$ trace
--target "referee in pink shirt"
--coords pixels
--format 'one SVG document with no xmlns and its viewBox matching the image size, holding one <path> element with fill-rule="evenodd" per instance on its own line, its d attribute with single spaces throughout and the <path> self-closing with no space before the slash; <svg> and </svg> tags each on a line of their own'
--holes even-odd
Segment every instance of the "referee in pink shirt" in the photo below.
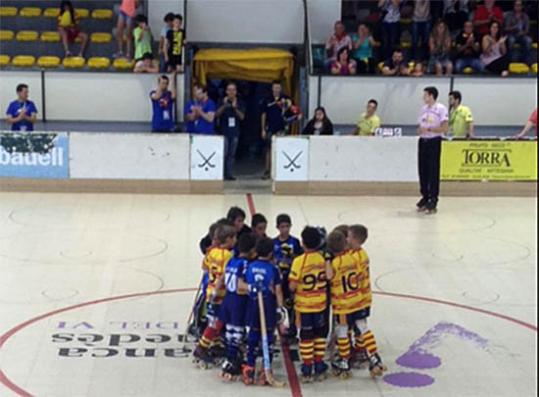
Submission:
<svg viewBox="0 0 539 397">
<path fill-rule="evenodd" d="M 437 102 L 438 94 L 438 90 L 434 87 L 425 87 L 423 95 L 423 100 L 425 104 L 421 109 L 418 131 L 419 136 L 418 159 L 418 164 L 421 198 L 417 205 L 418 211 L 430 214 L 436 213 L 439 193 L 440 177 L 440 167 L 441 145 L 443 134 L 448 132 L 448 111 L 445 106 Z"/>
</svg>

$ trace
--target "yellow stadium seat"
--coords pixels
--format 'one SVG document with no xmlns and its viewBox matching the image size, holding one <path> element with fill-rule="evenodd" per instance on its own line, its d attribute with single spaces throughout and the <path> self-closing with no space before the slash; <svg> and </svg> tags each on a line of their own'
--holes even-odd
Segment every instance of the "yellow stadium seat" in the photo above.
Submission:
<svg viewBox="0 0 539 397">
<path fill-rule="evenodd" d="M 530 69 L 529 66 L 523 63 L 510 63 L 509 66 L 509 72 L 512 74 L 525 74 L 529 73 Z"/>
<path fill-rule="evenodd" d="M 54 68 L 58 67 L 61 63 L 61 61 L 59 57 L 55 56 L 42 56 L 40 57 L 39 57 L 37 62 L 38 66 L 45 68 Z"/>
<path fill-rule="evenodd" d="M 36 41 L 38 38 L 38 33 L 39 32 L 35 31 L 22 30 L 17 33 L 16 38 L 17 41 Z"/>
<path fill-rule="evenodd" d="M 531 66 L 533 67 L 531 68 L 533 73 L 537 74 L 538 72 L 538 65 L 539 64 L 535 63 Z"/>
<path fill-rule="evenodd" d="M 43 42 L 59 42 L 60 40 L 60 35 L 58 32 L 54 31 L 46 31 L 41 33 L 40 40 Z"/>
<path fill-rule="evenodd" d="M 469 67 L 467 67 L 463 69 L 463 73 L 466 74 L 473 74 L 474 72 L 473 68 Z"/>
<path fill-rule="evenodd" d="M 116 58 L 113 63 L 113 67 L 117 70 L 132 70 L 134 66 L 135 62 L 134 60 L 129 60 L 125 58 Z"/>
<path fill-rule="evenodd" d="M 49 18 L 54 18 L 58 17 L 60 9 L 57 7 L 53 8 L 46 8 L 43 13 L 43 16 Z"/>
<path fill-rule="evenodd" d="M 8 65 L 10 61 L 10 57 L 7 55 L 0 55 L 0 67 L 3 67 Z"/>
<path fill-rule="evenodd" d="M 48 8 L 44 10 L 43 15 L 44 17 L 53 18 L 57 18 L 59 15 L 60 10 L 56 7 L 57 8 Z M 81 9 L 77 8 L 75 10 L 76 17 L 80 19 L 87 18 L 89 15 L 89 11 L 88 9 L 80 8 Z"/>
<path fill-rule="evenodd" d="M 89 10 L 84 8 L 76 8 L 75 11 L 76 17 L 81 18 L 79 19 L 88 18 L 89 16 Z"/>
<path fill-rule="evenodd" d="M 17 15 L 17 8 L 15 7 L 0 7 L 0 16 L 3 17 L 12 17 Z"/>
<path fill-rule="evenodd" d="M 0 41 L 9 41 L 13 39 L 14 37 L 14 32 L 10 30 L 0 30 Z"/>
<path fill-rule="evenodd" d="M 537 49 L 538 49 L 538 44 L 539 43 L 535 42 L 533 43 L 532 44 L 532 48 Z"/>
<path fill-rule="evenodd" d="M 410 25 L 412 23 L 412 19 L 408 18 L 402 18 L 400 21 L 400 23 L 406 25 Z"/>
<path fill-rule="evenodd" d="M 379 62 L 378 64 L 378 68 L 380 72 L 381 72 L 384 66 L 384 62 Z"/>
<path fill-rule="evenodd" d="M 67 57 L 63 59 L 63 65 L 65 68 L 76 69 L 80 69 L 84 67 L 85 63 L 85 59 L 82 57 L 76 56 L 72 56 L 74 57 Z"/>
<path fill-rule="evenodd" d="M 107 43 L 111 42 L 112 38 L 112 35 L 109 33 L 97 32 L 91 34 L 91 42 L 94 43 Z"/>
<path fill-rule="evenodd" d="M 405 41 L 401 42 L 401 47 L 402 49 L 406 49 L 411 48 L 411 42 L 409 41 Z"/>
<path fill-rule="evenodd" d="M 106 69 L 110 67 L 110 59 L 105 57 L 93 57 L 88 60 L 88 66 L 93 69 Z"/>
<path fill-rule="evenodd" d="M 111 19 L 113 16 L 113 11 L 109 9 L 94 9 L 91 14 L 92 18 L 95 19 Z"/>
<path fill-rule="evenodd" d="M 40 8 L 36 7 L 25 7 L 20 10 L 19 15 L 22 17 L 28 17 L 32 18 L 33 17 L 37 17 L 41 16 L 42 11 Z"/>
<path fill-rule="evenodd" d="M 12 63 L 14 66 L 25 67 L 30 67 L 34 66 L 35 62 L 35 56 L 19 55 L 13 58 Z"/>
</svg>

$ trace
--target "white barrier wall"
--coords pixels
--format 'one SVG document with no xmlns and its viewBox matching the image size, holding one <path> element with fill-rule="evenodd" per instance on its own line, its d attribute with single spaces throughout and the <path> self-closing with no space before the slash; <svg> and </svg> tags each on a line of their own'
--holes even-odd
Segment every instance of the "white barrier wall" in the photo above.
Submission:
<svg viewBox="0 0 539 397">
<path fill-rule="evenodd" d="M 189 165 L 190 141 L 188 135 L 168 134 L 123 134 L 101 133 L 70 133 L 70 177 L 76 179 L 131 179 L 154 180 L 189 180 Z"/>
<path fill-rule="evenodd" d="M 42 103 L 42 95 L 41 74 L 36 72 L 14 71 L 2 71 L 0 74 L 0 107 L 1 117 L 4 118 L 10 102 L 17 98 L 16 91 L 17 84 L 23 83 L 29 85 L 29 90 L 30 100 L 34 102 L 38 110 L 38 119 L 42 119 L 43 110 Z"/>
<path fill-rule="evenodd" d="M 463 103 L 470 107 L 473 112 L 476 125 L 492 125 L 507 126 L 524 125 L 529 117 L 533 109 L 537 107 L 537 78 L 519 78 L 507 79 L 494 77 L 490 78 L 473 79 L 471 78 L 456 78 L 454 81 L 454 90 L 460 91 L 463 96 Z"/>
<path fill-rule="evenodd" d="M 365 181 L 388 182 L 409 182 L 417 180 L 417 138 L 413 137 L 393 138 L 369 137 L 314 137 L 310 139 L 309 181 Z"/>
<path fill-rule="evenodd" d="M 186 2 L 187 28 L 187 40 L 191 42 L 219 42 L 242 43 L 303 43 L 304 33 L 304 12 L 302 0 L 192 0 Z"/>
<path fill-rule="evenodd" d="M 275 181 L 280 182 L 294 181 L 327 182 L 417 182 L 417 137 L 384 138 L 380 137 L 322 136 L 312 136 L 308 138 L 277 137 L 274 149 L 274 168 L 273 173 Z"/>
<path fill-rule="evenodd" d="M 323 76 L 321 82 L 321 105 L 325 107 L 328 115 L 333 122 L 339 124 L 355 124 L 360 114 L 364 112 L 369 99 L 374 99 L 378 101 L 378 113 L 384 124 L 408 125 L 417 123 L 420 109 L 423 104 L 422 98 L 424 87 L 433 85 L 438 88 L 442 101 L 446 102 L 449 92 L 450 78 L 430 78 L 426 77 L 420 79 L 392 77 L 339 77 Z"/>
<path fill-rule="evenodd" d="M 61 72 L 51 72 L 45 74 L 45 84 L 47 115 L 48 120 L 112 121 L 150 122 L 152 115 L 152 105 L 149 96 L 150 91 L 156 88 L 158 75 L 154 74 L 95 73 Z M 177 101 L 178 119 L 183 121 L 183 75 L 179 75 L 177 79 Z"/>
</svg>

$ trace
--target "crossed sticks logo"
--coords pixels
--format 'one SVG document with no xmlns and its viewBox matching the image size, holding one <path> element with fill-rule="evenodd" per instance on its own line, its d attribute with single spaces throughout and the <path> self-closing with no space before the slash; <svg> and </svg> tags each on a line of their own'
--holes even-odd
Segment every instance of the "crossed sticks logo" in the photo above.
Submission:
<svg viewBox="0 0 539 397">
<path fill-rule="evenodd" d="M 209 171 L 210 168 L 214 168 L 217 166 L 211 161 L 216 154 L 216 150 L 208 156 L 206 157 L 201 151 L 197 149 L 197 152 L 201 158 L 202 162 L 198 164 L 199 169 L 200 168 L 204 168 L 205 171 Z"/>
<path fill-rule="evenodd" d="M 288 161 L 288 162 L 284 167 L 285 170 L 290 170 L 288 171 L 293 172 L 296 170 L 301 168 L 301 165 L 297 163 L 299 159 L 303 153 L 303 151 L 298 152 L 294 157 L 293 157 L 283 150 L 282 152 Z"/>
</svg>

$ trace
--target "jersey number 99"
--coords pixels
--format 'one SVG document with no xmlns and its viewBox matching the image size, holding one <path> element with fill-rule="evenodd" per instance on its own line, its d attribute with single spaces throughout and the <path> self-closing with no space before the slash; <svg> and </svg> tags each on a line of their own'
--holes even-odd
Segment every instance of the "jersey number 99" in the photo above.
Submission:
<svg viewBox="0 0 539 397">
<path fill-rule="evenodd" d="M 317 276 L 310 274 L 304 276 L 302 280 L 303 286 L 303 291 L 312 291 L 316 289 L 321 290 L 326 289 L 327 285 L 326 272 L 320 272 Z"/>
</svg>

